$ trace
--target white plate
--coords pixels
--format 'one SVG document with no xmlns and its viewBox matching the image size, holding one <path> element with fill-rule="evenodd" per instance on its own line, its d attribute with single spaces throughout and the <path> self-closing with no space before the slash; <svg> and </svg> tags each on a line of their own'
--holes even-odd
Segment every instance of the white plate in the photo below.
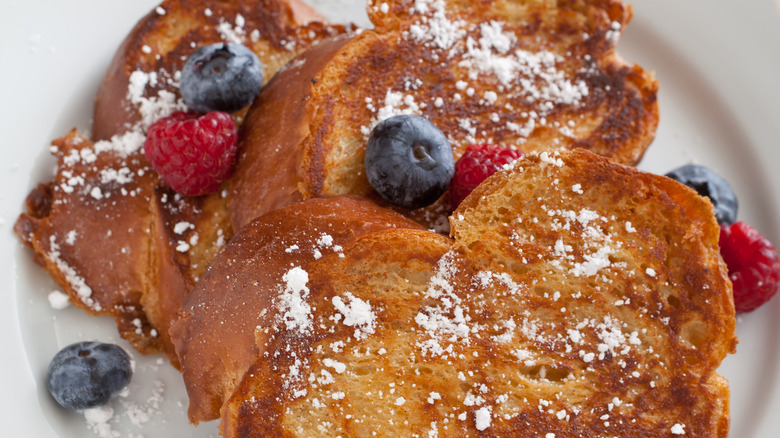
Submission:
<svg viewBox="0 0 780 438">
<path fill-rule="evenodd" d="M 91 339 L 122 343 L 111 320 L 87 317 L 75 308 L 55 312 L 47 302 L 47 293 L 57 287 L 32 261 L 31 254 L 13 237 L 12 228 L 27 193 L 37 183 L 50 178 L 53 162 L 46 149 L 50 141 L 74 126 L 89 129 L 92 100 L 112 53 L 134 22 L 155 5 L 156 0 L 5 1 L 0 18 L 0 147 L 6 157 L 0 164 L 0 282 L 0 337 L 4 359 L 0 368 L 0 420 L 4 436 L 63 437 L 92 437 L 84 417 L 58 409 L 46 394 L 44 376 L 48 361 L 59 348 L 72 341 Z M 739 2 L 708 0 L 635 0 L 635 18 L 621 39 L 620 50 L 624 57 L 656 72 L 660 82 L 661 121 L 657 138 L 640 167 L 661 173 L 691 161 L 711 166 L 732 182 L 741 202 L 740 219 L 755 226 L 774 242 L 780 245 L 780 174 L 775 167 L 780 163 L 780 6 L 776 0 L 752 0 Z M 739 352 L 725 361 L 720 371 L 732 382 L 732 438 L 775 437 L 780 426 L 780 349 L 774 338 L 780 331 L 780 298 L 738 320 Z M 115 415 L 99 436 L 146 438 L 178 436 L 210 437 L 218 435 L 215 423 L 192 427 L 186 422 L 186 398 L 180 376 L 159 357 L 137 357 L 137 374 L 127 396 L 114 402 Z M 365 23 L 361 0 L 310 0 L 335 20 L 348 18 Z"/>
</svg>

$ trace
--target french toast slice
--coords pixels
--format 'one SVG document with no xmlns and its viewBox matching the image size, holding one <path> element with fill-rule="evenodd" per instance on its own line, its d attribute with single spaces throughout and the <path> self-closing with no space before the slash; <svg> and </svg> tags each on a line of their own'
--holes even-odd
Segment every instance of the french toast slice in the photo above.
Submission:
<svg viewBox="0 0 780 438">
<path fill-rule="evenodd" d="M 658 122 L 657 83 L 652 74 L 623 60 L 615 51 L 619 35 L 632 17 L 632 8 L 618 0 L 515 1 L 393 0 L 368 2 L 368 12 L 375 29 L 313 47 L 269 83 L 250 110 L 243 130 L 236 173 L 230 184 L 229 202 L 232 225 L 237 229 L 263 213 L 304 198 L 351 193 L 380 199 L 370 186 L 363 170 L 365 144 L 372 127 L 381 120 L 396 114 L 419 114 L 430 120 L 451 140 L 456 160 L 470 144 L 498 143 L 527 152 L 581 147 L 624 164 L 636 165 L 653 139 Z M 449 208 L 446 195 L 432 206 L 406 213 L 427 226 L 446 230 Z"/>
<path fill-rule="evenodd" d="M 198 46 L 222 41 L 244 43 L 260 57 L 266 80 L 298 53 L 323 38 L 345 32 L 345 27 L 328 25 L 310 8 L 297 0 L 251 0 L 234 3 L 214 0 L 166 0 L 137 23 L 116 52 L 95 101 L 93 141 L 74 131 L 52 143 L 57 162 L 56 178 L 32 192 L 26 210 L 17 221 L 16 232 L 23 241 L 35 251 L 37 259 L 72 298 L 73 303 L 91 313 L 112 315 L 117 321 L 121 335 L 142 353 L 165 351 L 174 364 L 178 364 L 166 332 L 183 299 L 218 250 L 233 234 L 226 215 L 227 207 L 222 193 L 194 198 L 181 197 L 165 186 L 144 156 L 142 147 L 147 127 L 158 118 L 185 108 L 178 91 L 178 75 L 188 56 Z M 243 112 L 234 115 L 240 123 Z"/>
<path fill-rule="evenodd" d="M 583 150 L 528 154 L 478 187 L 452 215 L 452 238 L 410 226 L 379 226 L 365 232 L 348 231 L 368 220 L 365 207 L 344 208 L 342 198 L 314 199 L 269 213 L 248 224 L 213 262 L 185 303 L 182 316 L 171 329 L 190 398 L 190 418 L 195 423 L 221 416 L 221 431 L 225 437 L 273 436 L 284 437 L 440 436 L 668 437 L 672 436 L 727 437 L 729 424 L 729 384 L 715 372 L 722 359 L 736 348 L 735 323 L 731 286 L 718 249 L 718 229 L 710 202 L 675 181 L 616 163 Z"/>
<path fill-rule="evenodd" d="M 143 17 L 125 39 L 110 63 L 95 100 L 92 139 L 107 140 L 116 135 L 123 136 L 129 131 L 144 129 L 171 106 L 184 109 L 179 100 L 179 75 L 188 57 L 197 47 L 220 42 L 242 43 L 258 55 L 263 67 L 263 76 L 265 83 L 293 57 L 301 51 L 327 36 L 340 33 L 339 28 L 328 25 L 320 14 L 299 0 L 255 0 L 236 2 L 208 0 L 164 0 L 159 6 Z"/>
</svg>

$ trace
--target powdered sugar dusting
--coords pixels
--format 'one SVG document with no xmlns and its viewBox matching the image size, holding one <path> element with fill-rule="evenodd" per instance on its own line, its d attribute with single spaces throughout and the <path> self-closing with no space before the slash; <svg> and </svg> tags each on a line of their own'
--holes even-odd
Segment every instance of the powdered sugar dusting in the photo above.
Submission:
<svg viewBox="0 0 780 438">
<path fill-rule="evenodd" d="M 162 381 L 156 380 L 154 382 L 154 386 L 152 394 L 143 404 L 132 402 L 124 402 L 123 404 L 126 410 L 125 414 L 129 419 L 132 424 L 139 427 L 148 422 L 157 414 L 159 413 L 160 407 L 164 399 L 163 396 L 165 386 Z"/>
<path fill-rule="evenodd" d="M 510 48 L 517 42 L 514 33 L 503 32 L 503 23 L 495 21 L 480 24 L 480 37 L 476 40 L 469 36 L 466 41 L 466 51 L 459 65 L 468 69 L 470 80 L 477 80 L 480 74 L 493 74 L 505 87 L 517 81 L 521 85 L 522 95 L 531 101 L 541 101 L 546 103 L 571 105 L 577 103 L 588 94 L 588 87 L 583 80 L 573 82 L 565 76 L 564 72 L 557 69 L 557 64 L 563 61 L 563 58 L 551 52 L 541 51 L 536 53 L 520 49 L 510 52 Z M 542 115 L 551 107 L 545 104 L 539 107 Z"/>
<path fill-rule="evenodd" d="M 156 96 L 146 97 L 146 88 L 155 88 L 162 79 L 158 73 L 154 72 L 148 73 L 138 70 L 130 74 L 130 82 L 128 87 L 127 98 L 132 104 L 138 106 L 141 117 L 140 126 L 134 126 L 133 129 L 144 131 L 153 123 L 160 118 L 165 117 L 176 111 L 185 111 L 187 108 L 183 101 L 170 91 L 163 89 L 158 90 Z M 170 85 L 178 86 L 178 82 L 175 79 L 177 75 L 174 75 L 174 79 L 168 81 Z"/>
<path fill-rule="evenodd" d="M 540 152 L 539 157 L 542 162 L 552 165 L 556 167 L 562 167 L 564 163 L 557 153 L 545 151 L 541 153 Z"/>
<path fill-rule="evenodd" d="M 385 96 L 384 105 L 378 109 L 374 123 L 375 124 L 390 117 L 397 115 L 420 115 L 420 106 L 416 103 L 412 94 L 405 94 L 401 92 L 395 92 L 391 90 L 388 90 Z"/>
<path fill-rule="evenodd" d="M 142 402 L 131 401 L 121 399 L 127 396 L 127 389 L 107 405 L 82 411 L 85 419 L 87 428 L 94 434 L 101 438 L 118 438 L 122 437 L 133 438 L 142 436 L 127 432 L 127 424 L 121 427 L 120 420 L 125 419 L 133 426 L 141 430 L 156 416 L 160 415 L 160 411 L 164 398 L 165 385 L 159 380 L 154 380 L 152 394 L 148 399 Z"/>
<path fill-rule="evenodd" d="M 284 285 L 276 304 L 282 314 L 282 320 L 287 330 L 304 333 L 310 330 L 313 324 L 310 305 L 306 302 L 309 292 L 307 285 L 309 280 L 308 273 L 300 267 L 294 267 L 284 274 L 283 279 Z"/>
<path fill-rule="evenodd" d="M 117 431 L 113 430 L 109 422 L 114 417 L 114 410 L 109 405 L 85 410 L 83 412 L 88 427 L 93 433 L 101 438 L 118 438 L 122 435 Z"/>
<path fill-rule="evenodd" d="M 582 276 L 589 277 L 594 275 L 601 269 L 609 266 L 610 264 L 609 256 L 613 251 L 609 246 L 602 246 L 593 253 L 583 255 L 584 261 L 575 263 L 573 268 L 569 272 L 577 276 Z"/>
<path fill-rule="evenodd" d="M 99 154 L 106 152 L 114 153 L 122 157 L 127 157 L 141 149 L 146 138 L 146 131 L 150 125 L 160 118 L 168 116 L 176 111 L 185 111 L 187 108 L 183 101 L 170 91 L 163 89 L 158 90 L 156 96 L 146 97 L 146 89 L 156 87 L 165 79 L 171 86 L 179 86 L 173 74 L 173 80 L 155 72 L 149 73 L 138 70 L 130 73 L 128 89 L 126 97 L 129 102 L 136 107 L 141 117 L 139 121 L 122 133 L 114 135 L 108 140 L 102 140 L 95 142 L 92 148 L 72 149 L 68 155 L 64 157 L 63 162 L 66 166 L 72 166 L 80 162 L 86 164 L 95 162 Z M 101 170 L 101 179 L 104 183 L 110 181 L 122 184 L 130 182 L 133 178 L 128 168 L 113 169 L 105 168 Z"/>
<path fill-rule="evenodd" d="M 451 347 L 446 349 L 440 344 L 440 340 L 451 342 L 461 341 L 469 344 L 468 337 L 471 331 L 469 324 L 470 319 L 463 304 L 462 300 L 455 292 L 450 280 L 456 274 L 453 262 L 454 253 L 449 252 L 440 259 L 437 271 L 430 281 L 430 285 L 425 294 L 426 299 L 435 300 L 436 305 L 424 307 L 415 317 L 415 322 L 424 329 L 428 339 L 418 344 L 424 353 L 429 353 L 435 355 L 441 355 L 451 351 Z"/>
<path fill-rule="evenodd" d="M 550 147 L 564 146 L 593 127 L 581 126 L 578 120 L 560 120 L 555 110 L 562 107 L 579 108 L 588 96 L 593 94 L 586 80 L 597 68 L 588 54 L 578 59 L 568 51 L 562 52 L 546 49 L 545 45 L 529 39 L 513 24 L 494 19 L 483 22 L 472 22 L 469 13 L 449 5 L 444 0 L 415 0 L 409 8 L 412 22 L 402 33 L 403 40 L 420 44 L 421 62 L 439 62 L 444 58 L 452 61 L 447 68 L 451 72 L 456 91 L 448 95 L 440 95 L 450 92 L 451 87 L 430 90 L 424 101 L 418 92 L 407 95 L 397 86 L 387 90 L 382 108 L 376 104 L 380 96 L 372 96 L 375 102 L 368 102 L 368 107 L 374 114 L 373 120 L 360 128 L 366 137 L 375 123 L 391 115 L 429 113 L 425 106 L 430 101 L 435 109 L 450 109 L 448 113 L 462 114 L 456 122 L 463 132 L 450 140 L 455 144 L 493 142 L 491 132 L 501 129 L 517 135 L 513 141 L 505 138 L 504 142 L 525 143 L 537 130 L 548 128 L 558 135 L 549 140 Z M 619 35 L 621 24 L 616 21 L 604 37 L 611 41 Z M 472 104 L 488 107 L 484 112 L 468 109 Z M 407 99 L 418 99 L 414 106 L 407 103 Z M 582 43 L 591 36 L 582 34 Z"/>
<path fill-rule="evenodd" d="M 247 33 L 244 28 L 245 24 L 245 19 L 241 14 L 237 14 L 233 24 L 229 23 L 223 18 L 221 18 L 217 29 L 223 40 L 229 43 L 238 44 L 242 44 L 245 42 Z"/>
<path fill-rule="evenodd" d="M 416 0 L 413 11 L 419 14 L 423 14 L 418 22 L 410 26 L 409 31 L 412 37 L 419 41 L 429 43 L 441 49 L 449 49 L 458 40 L 464 36 L 466 32 L 464 28 L 467 24 L 461 20 L 451 21 L 447 16 L 444 0 Z"/>
<path fill-rule="evenodd" d="M 610 24 L 610 29 L 606 32 L 605 39 L 613 44 L 617 44 L 621 34 L 621 30 L 622 26 L 620 22 L 614 21 Z"/>
<path fill-rule="evenodd" d="M 48 300 L 51 307 L 56 310 L 61 310 L 68 307 L 70 304 L 70 299 L 68 295 L 58 290 L 54 290 L 48 294 Z"/>
<path fill-rule="evenodd" d="M 354 336 L 356 340 L 362 340 L 368 335 L 373 334 L 376 324 L 376 317 L 369 302 L 361 300 L 348 292 L 345 294 L 346 302 L 342 297 L 336 296 L 332 298 L 332 303 L 343 318 L 343 324 L 355 328 Z"/>
<path fill-rule="evenodd" d="M 490 427 L 491 423 L 491 413 L 488 407 L 482 407 L 476 411 L 475 416 L 475 425 L 478 431 L 482 431 Z"/>
<path fill-rule="evenodd" d="M 94 143 L 94 153 L 111 152 L 116 152 L 121 156 L 125 157 L 141 149 L 146 137 L 143 131 L 139 129 L 132 129 L 120 134 L 112 136 L 110 140 L 102 140 Z"/>
<path fill-rule="evenodd" d="M 81 277 L 75 269 L 61 259 L 61 249 L 56 240 L 56 236 L 52 235 L 49 239 L 50 245 L 49 259 L 55 264 L 60 272 L 62 272 L 70 286 L 80 300 L 95 311 L 100 311 L 102 306 L 92 298 L 92 289 L 86 283 L 83 277 Z"/>
</svg>

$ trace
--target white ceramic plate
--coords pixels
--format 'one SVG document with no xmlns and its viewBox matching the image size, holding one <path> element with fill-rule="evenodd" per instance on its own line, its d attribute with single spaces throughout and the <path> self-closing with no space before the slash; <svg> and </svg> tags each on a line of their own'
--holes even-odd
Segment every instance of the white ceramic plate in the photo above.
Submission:
<svg viewBox="0 0 780 438">
<path fill-rule="evenodd" d="M 35 184 L 50 178 L 53 165 L 47 145 L 75 125 L 89 132 L 92 99 L 112 54 L 134 22 L 155 5 L 156 0 L 4 1 L 0 17 L 0 149 L 6 158 L 0 160 L 0 283 L 0 336 L 3 359 L 0 368 L 0 422 L 3 436 L 72 437 L 152 438 L 178 436 L 209 437 L 218 435 L 215 423 L 192 427 L 186 422 L 186 396 L 180 376 L 160 357 L 136 357 L 137 374 L 127 395 L 113 402 L 114 416 L 99 430 L 82 416 L 57 408 L 45 391 L 44 376 L 50 357 L 69 342 L 91 339 L 123 343 L 110 319 L 89 318 L 77 309 L 53 310 L 47 301 L 47 294 L 56 287 L 12 234 L 12 225 L 22 208 L 24 197 Z M 656 72 L 660 82 L 661 121 L 657 138 L 640 167 L 661 173 L 692 161 L 712 167 L 732 182 L 741 202 L 740 219 L 754 225 L 775 243 L 780 244 L 780 159 L 780 6 L 776 0 L 746 0 L 738 3 L 725 0 L 635 0 L 635 18 L 622 37 L 620 51 L 624 57 Z M 774 338 L 780 331 L 780 299 L 775 299 L 762 309 L 738 319 L 739 352 L 725 361 L 720 371 L 731 380 L 732 438 L 775 437 L 780 427 L 780 348 Z M 336 21 L 347 19 L 366 24 L 361 0 L 309 0 Z"/>
</svg>

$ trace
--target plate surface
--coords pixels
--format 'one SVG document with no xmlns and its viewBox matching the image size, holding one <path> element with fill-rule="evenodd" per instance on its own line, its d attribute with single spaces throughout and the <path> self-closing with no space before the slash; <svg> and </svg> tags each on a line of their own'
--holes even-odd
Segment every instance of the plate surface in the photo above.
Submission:
<svg viewBox="0 0 780 438">
<path fill-rule="evenodd" d="M 48 142 L 76 126 L 89 133 L 92 100 L 114 50 L 135 22 L 156 4 L 156 0 L 75 0 L 67 2 L 36 0 L 32 1 L 5 1 L 0 20 L 0 149 L 6 157 L 0 165 L 0 283 L 0 337 L 5 357 L 0 366 L 0 420 L 6 436 L 148 438 L 177 436 L 210 437 L 219 435 L 215 423 L 191 427 L 186 420 L 187 399 L 180 376 L 160 356 L 136 357 L 136 376 L 126 396 L 114 400 L 112 420 L 102 424 L 58 408 L 46 393 L 44 378 L 49 359 L 65 344 L 89 338 L 128 345 L 119 338 L 112 320 L 87 317 L 78 309 L 53 310 L 46 297 L 57 286 L 33 263 L 31 255 L 16 239 L 11 230 L 29 189 L 51 177 L 54 162 L 48 152 Z M 780 5 L 776 0 L 747 0 L 739 3 L 723 0 L 635 0 L 633 21 L 623 34 L 619 48 L 625 58 L 655 72 L 660 82 L 661 121 L 656 139 L 639 167 L 659 173 L 692 162 L 710 166 L 731 182 L 740 198 L 740 220 L 750 223 L 776 244 L 780 243 L 780 141 Z M 720 370 L 731 382 L 732 437 L 754 438 L 775 436 L 780 426 L 780 348 L 774 337 L 780 330 L 780 298 L 755 312 L 738 318 L 739 352 L 726 360 Z M 362 0 L 308 0 L 335 21 L 351 20 L 366 25 Z"/>
</svg>

